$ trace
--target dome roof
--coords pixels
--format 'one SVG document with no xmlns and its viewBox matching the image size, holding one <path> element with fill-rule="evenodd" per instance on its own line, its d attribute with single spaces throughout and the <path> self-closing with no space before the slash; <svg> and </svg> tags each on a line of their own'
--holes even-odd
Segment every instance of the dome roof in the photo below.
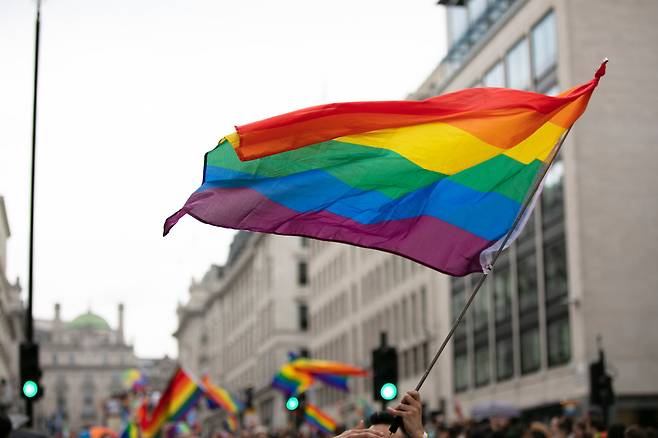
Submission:
<svg viewBox="0 0 658 438">
<path fill-rule="evenodd" d="M 77 317 L 68 324 L 68 328 L 77 330 L 84 329 L 107 330 L 111 330 L 110 326 L 105 319 L 99 316 L 88 311 L 88 312 Z"/>
</svg>

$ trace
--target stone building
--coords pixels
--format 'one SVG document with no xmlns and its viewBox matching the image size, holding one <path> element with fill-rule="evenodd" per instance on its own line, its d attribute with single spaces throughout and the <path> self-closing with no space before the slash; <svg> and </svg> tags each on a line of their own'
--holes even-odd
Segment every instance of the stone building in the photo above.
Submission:
<svg viewBox="0 0 658 438">
<path fill-rule="evenodd" d="M 21 289 L 17 279 L 13 284 L 7 279 L 6 271 L 8 255 L 7 250 L 7 241 L 10 236 L 10 230 L 5 207 L 4 198 L 0 195 L 0 411 L 13 412 L 21 411 L 23 407 L 19 395 L 19 345 L 23 338 L 24 334 L 25 315 L 20 295 Z"/>
<path fill-rule="evenodd" d="M 587 409 L 589 388 L 588 364 L 597 358 L 597 338 L 600 334 L 618 397 L 612 415 L 619 421 L 658 424 L 658 344 L 653 334 L 658 332 L 658 322 L 651 309 L 658 309 L 658 273 L 651 264 L 658 256 L 658 215 L 657 176 L 655 169 L 658 128 L 658 85 L 655 80 L 658 52 L 652 47 L 658 39 L 658 1 L 621 2 L 608 0 L 440 0 L 447 8 L 448 54 L 411 98 L 420 99 L 472 86 L 504 86 L 552 94 L 589 80 L 604 57 L 610 58 L 609 72 L 602 80 L 582 118 L 578 120 L 547 177 L 542 199 L 528 227 L 513 247 L 499 260 L 492 278 L 476 300 L 464 326 L 456 334 L 442 381 L 451 383 L 435 389 L 451 408 L 458 399 L 467 414 L 473 406 L 495 400 L 517 405 L 527 417 L 543 417 L 562 412 L 561 402 L 571 400 L 583 411 Z M 436 309 L 440 319 L 455 317 L 448 309 L 459 309 L 477 277 L 450 280 L 449 287 L 435 293 L 451 296 L 452 305 Z"/>
<path fill-rule="evenodd" d="M 278 427 L 286 425 L 288 420 L 283 409 L 284 401 L 281 395 L 270 387 L 272 378 L 280 366 L 287 361 L 289 352 L 299 352 L 306 349 L 306 333 L 308 326 L 306 299 L 308 278 L 306 257 L 308 240 L 303 238 L 240 232 L 233 239 L 226 266 L 212 266 L 201 281 L 192 283 L 189 303 L 178 308 L 179 325 L 175 335 L 178 339 L 180 360 L 184 367 L 198 376 L 208 374 L 213 381 L 246 400 L 251 393 L 251 402 L 258 412 L 258 418 L 252 420 L 269 426 Z M 222 414 L 205 417 L 207 424 L 218 425 Z"/>
<path fill-rule="evenodd" d="M 102 425 L 108 422 L 104 415 L 106 402 L 113 396 L 124 391 L 122 373 L 130 368 L 135 368 L 138 363 L 132 348 L 124 339 L 124 308 L 122 304 L 118 305 L 118 326 L 115 330 L 101 317 L 89 311 L 69 321 L 62 320 L 60 305 L 55 304 L 53 320 L 35 320 L 35 341 L 40 344 L 40 360 L 43 373 L 42 382 L 45 388 L 44 397 L 35 404 L 35 424 L 43 430 L 66 429 L 76 435 L 86 425 Z"/>
</svg>

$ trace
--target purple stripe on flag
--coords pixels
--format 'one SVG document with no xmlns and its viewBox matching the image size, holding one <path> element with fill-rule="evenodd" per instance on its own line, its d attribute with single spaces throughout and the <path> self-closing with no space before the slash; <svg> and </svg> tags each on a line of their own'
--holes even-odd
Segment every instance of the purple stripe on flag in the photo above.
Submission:
<svg viewBox="0 0 658 438">
<path fill-rule="evenodd" d="M 189 198 L 184 207 L 166 220 L 164 231 L 165 236 L 181 217 L 188 214 L 205 223 L 222 227 L 285 235 L 297 235 L 378 249 L 407 257 L 427 266 L 453 276 L 461 276 L 481 271 L 479 256 L 482 251 L 494 243 L 433 217 L 426 216 L 368 224 L 361 224 L 339 215 L 322 210 L 303 213 L 290 209 L 272 201 L 258 192 L 248 188 L 215 188 L 195 193 Z"/>
</svg>

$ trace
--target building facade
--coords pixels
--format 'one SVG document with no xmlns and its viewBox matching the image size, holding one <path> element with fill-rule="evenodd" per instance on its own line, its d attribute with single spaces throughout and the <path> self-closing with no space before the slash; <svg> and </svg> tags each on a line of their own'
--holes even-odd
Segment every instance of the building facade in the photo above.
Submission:
<svg viewBox="0 0 658 438">
<path fill-rule="evenodd" d="M 118 307 L 118 327 L 114 329 L 101 317 L 89 311 L 69 321 L 64 321 L 61 317 L 60 304 L 55 304 L 53 320 L 35 320 L 35 341 L 40 344 L 40 361 L 43 374 L 42 381 L 46 389 L 43 398 L 35 404 L 35 425 L 44 430 L 69 432 L 76 436 L 84 426 L 108 424 L 108 418 L 104 418 L 106 410 L 106 402 L 112 397 L 125 391 L 121 375 L 128 369 L 136 367 L 138 363 L 131 345 L 125 343 L 123 326 L 124 308 L 120 303 Z"/>
<path fill-rule="evenodd" d="M 4 198 L 0 195 L 0 412 L 14 412 L 21 411 L 23 407 L 19 395 L 19 344 L 23 339 L 24 333 L 25 315 L 20 295 L 21 290 L 18 280 L 13 283 L 7 278 L 6 271 L 8 255 L 7 250 L 7 241 L 10 236 L 10 230 L 5 207 Z"/>
<path fill-rule="evenodd" d="M 382 332 L 386 334 L 387 344 L 396 348 L 398 355 L 398 387 L 402 392 L 415 387 L 449 329 L 448 315 L 441 315 L 440 310 L 449 307 L 448 295 L 437 292 L 448 288 L 447 277 L 407 259 L 387 253 L 340 244 L 313 240 L 310 244 L 309 258 L 311 285 L 308 302 L 310 315 L 310 357 L 346 362 L 372 371 L 372 351 L 380 345 Z M 370 410 L 382 409 L 374 400 L 371 378 L 349 378 L 350 392 L 346 393 L 320 384 L 310 390 L 310 400 L 342 423 L 353 424 Z M 424 384 L 422 396 L 426 412 L 439 410 L 444 403 L 439 397 L 438 387 L 448 385 L 450 381 L 444 381 L 446 362 L 440 362 Z"/>
<path fill-rule="evenodd" d="M 420 99 L 472 86 L 502 86 L 553 94 L 591 79 L 602 58 L 610 57 L 609 74 L 602 79 L 585 114 L 576 123 L 546 179 L 542 200 L 522 236 L 500 259 L 452 344 L 449 386 L 440 388 L 441 396 L 454 406 L 457 400 L 467 414 L 473 406 L 493 400 L 509 402 L 521 408 L 527 417 L 541 417 L 562 412 L 560 402 L 574 400 L 582 411 L 588 408 L 589 381 L 587 365 L 598 357 L 597 340 L 600 336 L 613 377 L 617 401 L 612 412 L 615 419 L 629 423 L 658 424 L 658 344 L 653 334 L 658 332 L 658 322 L 648 309 L 658 309 L 658 273 L 649 265 L 658 255 L 658 197 L 656 191 L 658 176 L 649 163 L 656 162 L 655 146 L 658 135 L 658 87 L 653 76 L 658 64 L 658 53 L 650 48 L 658 38 L 658 2 L 647 0 L 625 3 L 609 0 L 441 0 L 448 8 L 449 53 L 411 98 Z M 454 317 L 477 278 L 450 280 L 448 290 L 439 292 L 451 296 L 453 313 L 442 317 Z"/>
<path fill-rule="evenodd" d="M 308 240 L 302 238 L 239 232 L 234 238 L 226 265 L 212 267 L 200 282 L 194 282 L 190 288 L 190 302 L 179 308 L 179 326 L 175 335 L 178 339 L 180 360 L 185 367 L 198 376 L 207 374 L 211 380 L 246 400 L 250 398 L 259 418 L 250 418 L 251 421 L 273 427 L 284 427 L 289 420 L 283 410 L 284 402 L 281 394 L 271 388 L 271 381 L 278 368 L 287 361 L 289 352 L 298 353 L 307 348 L 306 335 L 308 326 L 306 300 L 308 279 L 307 254 Z M 216 427 L 221 421 L 222 413 L 206 412 L 206 424 Z"/>
</svg>

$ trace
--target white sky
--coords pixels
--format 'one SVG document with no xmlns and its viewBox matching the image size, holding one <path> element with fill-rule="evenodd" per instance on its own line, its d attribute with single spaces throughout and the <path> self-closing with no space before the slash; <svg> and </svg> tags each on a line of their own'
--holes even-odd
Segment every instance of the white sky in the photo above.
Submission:
<svg viewBox="0 0 658 438">
<path fill-rule="evenodd" d="M 44 0 L 42 7 L 37 148 L 34 305 L 36 317 L 52 318 L 54 302 L 61 302 L 63 317 L 69 320 L 90 308 L 116 326 L 116 303 L 125 302 L 127 336 L 141 356 L 175 355 L 176 304 L 186 300 L 191 277 L 200 278 L 211 263 L 224 263 L 233 232 L 183 218 L 166 239 L 161 237 L 164 219 L 178 209 L 201 182 L 204 153 L 238 125 L 311 105 L 339 101 L 402 99 L 417 88 L 445 54 L 444 9 L 433 0 Z M 35 0 L 1 0 L 0 9 L 0 193 L 5 199 L 12 235 L 9 241 L 7 275 L 12 282 L 18 275 L 26 293 L 27 279 Z"/>
</svg>

